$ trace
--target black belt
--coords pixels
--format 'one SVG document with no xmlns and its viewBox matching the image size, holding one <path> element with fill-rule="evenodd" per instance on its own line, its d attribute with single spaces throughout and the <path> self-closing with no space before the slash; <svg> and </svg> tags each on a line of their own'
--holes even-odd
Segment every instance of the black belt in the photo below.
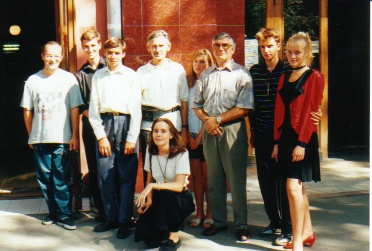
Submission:
<svg viewBox="0 0 372 251">
<path fill-rule="evenodd" d="M 117 116 L 126 116 L 130 114 L 128 114 L 117 112 L 104 112 L 106 113 L 101 113 L 102 115 Z"/>
<path fill-rule="evenodd" d="M 176 106 L 172 108 L 167 110 L 163 110 L 164 113 L 173 112 L 180 110 L 180 107 L 178 106 Z"/>
</svg>

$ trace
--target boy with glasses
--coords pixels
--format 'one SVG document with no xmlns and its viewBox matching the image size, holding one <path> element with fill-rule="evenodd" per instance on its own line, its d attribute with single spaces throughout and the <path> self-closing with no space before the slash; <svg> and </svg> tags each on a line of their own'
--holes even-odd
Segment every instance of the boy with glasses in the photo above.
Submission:
<svg viewBox="0 0 372 251">
<path fill-rule="evenodd" d="M 24 109 L 24 119 L 29 138 L 28 142 L 30 147 L 34 151 L 36 174 L 37 179 L 47 203 L 49 214 L 42 222 L 43 225 L 58 224 L 69 230 L 73 230 L 77 228 L 71 217 L 72 212 L 71 199 L 71 194 L 69 188 L 72 158 L 72 151 L 79 151 L 79 106 L 83 104 L 78 84 L 74 75 L 59 68 L 61 62 L 63 57 L 63 50 L 61 44 L 51 41 L 46 44 L 42 47 L 41 57 L 44 62 L 44 68 L 40 71 L 30 76 L 25 84 L 21 105 Z"/>
</svg>

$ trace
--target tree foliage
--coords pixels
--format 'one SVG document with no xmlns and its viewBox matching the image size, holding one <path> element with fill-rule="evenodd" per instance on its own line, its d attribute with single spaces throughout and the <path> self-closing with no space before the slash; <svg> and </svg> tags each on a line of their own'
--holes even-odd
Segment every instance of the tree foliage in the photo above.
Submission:
<svg viewBox="0 0 372 251">
<path fill-rule="evenodd" d="M 309 35 L 317 39 L 319 36 L 319 0 L 284 0 L 284 13 L 285 35 L 285 40 L 297 32 L 302 31 L 309 33 Z M 261 27 L 265 27 L 265 16 L 266 0 L 246 0 L 245 3 L 246 34 L 247 38 L 254 38 L 255 34 Z"/>
<path fill-rule="evenodd" d="M 319 0 L 285 0 L 284 9 L 285 41 L 291 36 L 299 31 L 303 31 L 309 33 L 309 35 L 317 39 L 319 36 Z"/>
<path fill-rule="evenodd" d="M 260 28 L 265 27 L 265 0 L 246 0 L 245 9 L 245 16 L 246 24 L 245 33 L 248 39 L 249 38 L 254 38 L 256 33 Z"/>
</svg>

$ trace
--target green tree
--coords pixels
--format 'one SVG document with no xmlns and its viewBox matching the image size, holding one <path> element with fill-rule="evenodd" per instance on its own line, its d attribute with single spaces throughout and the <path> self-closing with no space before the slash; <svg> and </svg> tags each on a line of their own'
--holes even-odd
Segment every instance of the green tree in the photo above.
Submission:
<svg viewBox="0 0 372 251">
<path fill-rule="evenodd" d="M 285 36 L 285 41 L 291 36 L 299 31 L 303 31 L 309 33 L 309 35 L 316 38 L 313 40 L 317 40 L 319 36 L 319 0 L 286 0 L 284 6 L 284 14 Z"/>
<path fill-rule="evenodd" d="M 245 33 L 247 38 L 254 38 L 256 33 L 260 28 L 265 27 L 265 9 L 266 3 L 265 5 L 266 0 L 246 0 L 245 3 L 245 19 L 246 23 L 245 28 Z"/>
</svg>

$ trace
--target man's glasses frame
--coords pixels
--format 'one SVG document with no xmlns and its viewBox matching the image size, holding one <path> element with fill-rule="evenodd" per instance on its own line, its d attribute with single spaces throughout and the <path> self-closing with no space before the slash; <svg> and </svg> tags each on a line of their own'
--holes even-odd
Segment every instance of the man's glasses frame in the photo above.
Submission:
<svg viewBox="0 0 372 251">
<path fill-rule="evenodd" d="M 227 43 L 214 43 L 213 46 L 214 49 L 219 50 L 221 46 L 224 50 L 228 50 L 232 45 Z"/>
</svg>

